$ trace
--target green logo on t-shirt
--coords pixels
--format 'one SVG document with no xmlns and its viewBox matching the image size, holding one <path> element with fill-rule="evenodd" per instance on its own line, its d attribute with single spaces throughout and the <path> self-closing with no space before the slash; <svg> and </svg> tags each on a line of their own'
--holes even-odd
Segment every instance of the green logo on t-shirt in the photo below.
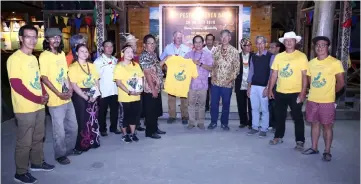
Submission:
<svg viewBox="0 0 361 184">
<path fill-rule="evenodd" d="M 181 70 L 183 71 L 174 74 L 175 79 L 178 81 L 184 81 L 186 79 L 186 75 L 184 74 L 185 72 L 185 70 Z"/>
<path fill-rule="evenodd" d="M 41 90 L 41 86 L 40 81 L 39 73 L 37 70 L 36 75 L 34 79 L 34 82 L 30 82 L 30 86 L 35 89 L 37 90 Z"/>
<path fill-rule="evenodd" d="M 95 82 L 90 79 L 92 79 L 92 75 L 90 74 L 89 73 L 88 78 L 84 79 L 83 82 L 82 81 L 84 87 L 87 88 L 92 88 L 95 84 Z"/>
<path fill-rule="evenodd" d="M 326 78 L 322 78 L 322 80 L 320 80 L 321 76 L 322 73 L 320 71 L 317 76 L 313 78 L 313 79 L 312 83 L 311 83 L 313 87 L 317 88 L 321 88 L 322 87 L 327 83 L 325 79 Z"/>
<path fill-rule="evenodd" d="M 57 79 L 56 77 L 56 81 L 60 84 L 63 84 L 65 81 L 66 80 L 64 76 L 64 70 L 65 69 L 61 68 L 60 73 L 59 72 Z"/>
<path fill-rule="evenodd" d="M 289 69 L 290 64 L 288 63 L 282 70 L 281 68 L 280 75 L 281 77 L 288 78 L 288 77 L 292 76 L 293 72 L 293 70 L 291 69 Z"/>
</svg>

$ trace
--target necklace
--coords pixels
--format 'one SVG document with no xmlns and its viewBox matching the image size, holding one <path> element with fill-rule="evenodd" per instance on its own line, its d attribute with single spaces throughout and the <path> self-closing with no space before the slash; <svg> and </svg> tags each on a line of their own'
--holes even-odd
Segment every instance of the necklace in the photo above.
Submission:
<svg viewBox="0 0 361 184">
<path fill-rule="evenodd" d="M 87 61 L 86 63 L 88 72 L 86 72 L 78 60 L 78 63 L 80 67 L 85 74 L 90 75 L 90 69 Z"/>
</svg>

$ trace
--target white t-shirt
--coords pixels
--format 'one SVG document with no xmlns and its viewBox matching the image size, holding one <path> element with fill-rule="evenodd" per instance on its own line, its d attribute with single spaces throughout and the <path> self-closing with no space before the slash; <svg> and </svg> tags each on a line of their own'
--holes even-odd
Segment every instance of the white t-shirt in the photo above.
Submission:
<svg viewBox="0 0 361 184">
<path fill-rule="evenodd" d="M 99 83 L 100 87 L 100 91 L 102 95 L 102 99 L 103 98 L 113 95 L 117 95 L 118 93 L 116 84 L 113 79 L 114 74 L 114 70 L 118 60 L 115 57 L 111 56 L 111 58 L 108 57 L 104 54 L 103 54 L 95 60 L 94 63 L 99 73 L 100 78 Z"/>
</svg>

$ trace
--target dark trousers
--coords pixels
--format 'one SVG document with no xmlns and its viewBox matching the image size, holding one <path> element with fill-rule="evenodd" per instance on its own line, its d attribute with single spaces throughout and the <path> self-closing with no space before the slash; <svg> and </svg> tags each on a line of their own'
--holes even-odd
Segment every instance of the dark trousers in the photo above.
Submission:
<svg viewBox="0 0 361 184">
<path fill-rule="evenodd" d="M 252 126 L 252 111 L 250 99 L 247 95 L 247 90 L 236 90 L 236 95 L 238 112 L 240 120 L 240 124 L 243 125 Z"/>
<path fill-rule="evenodd" d="M 270 100 L 269 101 L 269 127 L 276 128 L 276 114 L 275 116 L 276 109 L 275 111 L 276 107 L 276 104 L 274 99 Z"/>
<path fill-rule="evenodd" d="M 118 97 L 117 95 L 113 95 L 111 96 L 110 96 L 103 98 L 100 99 L 99 115 L 98 119 L 99 119 L 100 132 L 107 132 L 106 115 L 107 115 L 108 107 L 110 107 L 110 120 L 111 124 L 110 125 L 110 129 L 111 131 L 115 131 L 117 129 L 118 111 L 119 105 L 118 101 Z"/>
<path fill-rule="evenodd" d="M 299 103 L 299 105 L 296 101 L 299 94 L 300 93 L 295 93 L 285 94 L 277 92 L 276 92 L 275 96 L 276 122 L 276 127 L 275 138 L 283 138 L 285 133 L 285 124 L 287 113 L 288 106 L 290 107 L 291 111 L 291 115 L 294 121 L 295 125 L 295 130 L 296 142 L 298 141 L 305 142 L 304 131 L 304 123 L 302 111 L 302 107 L 303 103 Z"/>
<path fill-rule="evenodd" d="M 160 113 L 162 113 L 162 108 L 161 93 L 159 93 L 157 98 L 153 98 L 152 94 L 150 93 L 143 93 L 144 97 L 143 101 L 144 105 L 143 111 L 145 116 L 145 120 L 147 123 L 146 130 L 145 132 L 146 136 L 150 136 L 158 131 L 158 118 Z"/>
<path fill-rule="evenodd" d="M 210 100 L 210 96 L 211 84 L 211 77 L 208 77 L 208 86 L 207 95 L 205 107 L 206 111 L 210 109 L 210 104 L 209 106 L 210 102 L 209 104 Z"/>
<path fill-rule="evenodd" d="M 211 91 L 211 123 L 213 124 L 217 124 L 219 113 L 219 103 L 221 98 L 222 100 L 222 107 L 221 124 L 224 125 L 228 125 L 229 118 L 230 102 L 231 97 L 232 93 L 232 88 L 221 87 L 213 85 L 212 84 Z"/>
</svg>

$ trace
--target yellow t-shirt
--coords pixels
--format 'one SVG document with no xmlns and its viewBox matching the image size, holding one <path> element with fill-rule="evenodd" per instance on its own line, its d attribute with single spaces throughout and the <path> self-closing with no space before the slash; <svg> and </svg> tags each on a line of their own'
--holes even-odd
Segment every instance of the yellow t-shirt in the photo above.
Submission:
<svg viewBox="0 0 361 184">
<path fill-rule="evenodd" d="M 68 68 L 66 60 L 65 53 L 64 52 L 57 54 L 57 55 L 49 51 L 43 51 L 39 57 L 40 71 L 41 75 L 44 76 L 48 77 L 49 80 L 57 90 L 61 93 L 63 84 L 65 83 L 68 77 Z M 69 100 L 63 100 L 61 99 L 52 91 L 45 85 L 44 85 L 47 92 L 49 96 L 48 106 L 59 106 L 67 103 L 71 101 Z"/>
<path fill-rule="evenodd" d="M 329 56 L 323 60 L 318 60 L 317 57 L 313 59 L 309 62 L 309 69 L 307 75 L 311 77 L 310 91 L 309 92 L 308 100 L 318 103 L 331 103 L 335 102 L 335 90 L 336 80 L 335 75 L 344 72 L 344 70 L 341 62 L 332 56 Z"/>
<path fill-rule="evenodd" d="M 39 65 L 37 59 L 34 55 L 29 56 L 24 53 L 20 50 L 18 50 L 10 56 L 7 61 L 7 67 L 8 75 L 9 79 L 14 78 L 21 79 L 23 84 L 29 91 L 38 96 L 42 96 L 42 91 L 40 77 Z M 39 110 L 44 108 L 44 105 L 38 104 L 28 100 L 21 95 L 15 92 L 11 86 L 11 94 L 13 109 L 15 113 L 28 113 L 35 112 Z"/>
<path fill-rule="evenodd" d="M 307 70 L 308 68 L 308 60 L 305 54 L 297 50 L 296 49 L 293 53 L 289 53 L 283 52 L 276 55 L 273 63 L 271 69 L 279 71 L 278 72 L 277 88 L 276 91 L 278 92 L 287 94 L 290 93 L 297 93 L 301 92 L 302 88 L 302 70 Z"/>
<path fill-rule="evenodd" d="M 122 63 L 118 63 L 115 68 L 114 71 L 114 80 L 121 80 L 121 81 L 126 88 L 130 91 L 140 92 L 143 91 L 143 79 L 144 75 L 140 67 L 137 63 L 125 65 Z M 121 102 L 131 102 L 140 101 L 140 96 L 129 95 L 120 88 L 118 86 L 118 101 Z"/>
<path fill-rule="evenodd" d="M 84 72 L 88 72 L 88 69 L 86 64 L 81 65 L 77 62 L 74 62 L 69 66 L 68 73 L 69 78 L 72 83 L 76 83 L 80 88 L 91 88 L 95 86 L 96 85 L 96 81 L 99 80 L 99 74 L 94 64 L 88 62 L 89 67 L 90 75 Z M 83 67 L 83 71 L 82 69 Z"/>
<path fill-rule="evenodd" d="M 196 65 L 193 63 L 192 59 L 184 59 L 183 57 L 177 56 L 172 56 L 167 59 L 165 63 L 167 66 L 167 75 L 164 86 L 164 91 L 171 95 L 177 96 L 180 97 L 185 97 L 185 99 L 188 95 L 188 92 L 190 87 L 191 79 L 194 78 L 194 79 L 198 77 L 198 73 Z"/>
</svg>

